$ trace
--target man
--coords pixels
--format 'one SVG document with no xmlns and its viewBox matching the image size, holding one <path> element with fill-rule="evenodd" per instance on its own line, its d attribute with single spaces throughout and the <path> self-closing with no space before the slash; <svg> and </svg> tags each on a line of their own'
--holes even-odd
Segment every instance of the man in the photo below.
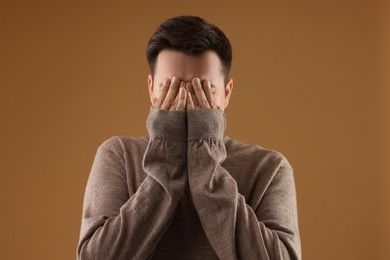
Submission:
<svg viewBox="0 0 390 260">
<path fill-rule="evenodd" d="M 169 19 L 160 25 L 148 43 L 147 56 L 151 71 L 148 77 L 148 86 L 151 103 L 150 111 L 146 123 L 149 136 L 143 137 L 114 136 L 102 143 L 97 150 L 85 191 L 80 238 L 77 249 L 77 259 L 301 259 L 301 248 L 298 224 L 296 194 L 292 167 L 281 153 L 253 145 L 244 144 L 225 135 L 226 121 L 224 110 L 227 106 L 233 89 L 233 80 L 228 78 L 232 57 L 231 44 L 222 31 L 201 18 L 193 16 L 180 16 Z"/>
</svg>

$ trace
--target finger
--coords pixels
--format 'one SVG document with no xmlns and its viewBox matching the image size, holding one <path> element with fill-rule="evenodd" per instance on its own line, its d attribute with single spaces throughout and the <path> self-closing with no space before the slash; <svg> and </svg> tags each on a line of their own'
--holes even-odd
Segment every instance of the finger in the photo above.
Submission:
<svg viewBox="0 0 390 260">
<path fill-rule="evenodd" d="M 175 98 L 175 99 L 172 104 L 170 108 L 169 109 L 169 110 L 173 111 L 171 110 L 176 110 L 177 104 L 178 104 L 179 96 L 180 88 L 179 90 Z"/>
<path fill-rule="evenodd" d="M 162 102 L 161 109 L 169 110 L 173 102 L 176 97 L 178 91 L 180 80 L 180 78 L 176 75 L 172 77 L 171 83 L 169 87 L 168 93 L 167 93 L 163 103 Z"/>
<path fill-rule="evenodd" d="M 164 80 L 160 95 L 155 101 L 154 104 L 155 107 L 161 108 L 161 107 L 166 96 L 170 85 L 170 81 L 171 80 L 168 79 Z M 154 86 L 157 87 L 159 86 Z"/>
<path fill-rule="evenodd" d="M 179 103 L 179 99 L 180 87 L 179 90 L 175 98 L 175 99 L 172 104 L 170 108 L 169 109 L 169 110 L 173 111 L 171 110 L 175 110 L 177 109 L 178 101 Z M 182 87 L 186 86 L 185 85 L 185 82 L 183 81 L 181 81 L 179 86 Z"/>
<path fill-rule="evenodd" d="M 187 91 L 191 93 L 191 100 L 192 100 L 194 105 L 194 109 L 196 109 L 201 108 L 196 97 L 193 87 L 191 82 L 190 82 L 186 83 L 186 85 Z"/>
<path fill-rule="evenodd" d="M 203 89 L 209 104 L 211 108 L 215 109 L 217 108 L 215 98 L 213 94 L 211 89 L 211 85 L 210 81 L 206 80 L 203 85 Z"/>
<path fill-rule="evenodd" d="M 194 103 L 192 98 L 192 94 L 189 92 L 187 92 L 187 110 L 194 110 L 195 108 Z"/>
<path fill-rule="evenodd" d="M 187 94 L 186 90 L 184 86 L 181 86 L 179 90 L 179 95 L 177 96 L 181 96 L 179 98 L 177 109 L 178 110 L 185 110 L 186 104 L 186 100 Z"/>
<path fill-rule="evenodd" d="M 204 92 L 199 78 L 197 77 L 195 77 L 192 81 L 192 82 L 197 99 L 201 108 L 210 108 L 210 106 L 208 102 Z"/>
</svg>

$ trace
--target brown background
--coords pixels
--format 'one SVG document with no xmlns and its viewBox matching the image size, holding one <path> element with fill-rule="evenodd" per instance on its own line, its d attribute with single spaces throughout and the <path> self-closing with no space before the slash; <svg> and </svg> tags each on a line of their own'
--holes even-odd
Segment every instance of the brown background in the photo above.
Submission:
<svg viewBox="0 0 390 260">
<path fill-rule="evenodd" d="M 390 259 L 390 229 L 389 225 L 390 167 L 388 157 L 390 153 L 389 118 L 390 111 L 389 40 L 390 21 L 386 16 L 390 8 L 384 1 L 255 1 L 238 3 L 199 1 L 171 1 L 132 3 L 128 1 L 82 1 L 2 1 L 0 5 L 1 59 L 0 93 L 1 121 L 0 172 L 1 224 L 0 259 L 74 259 L 79 235 L 83 194 L 96 149 L 104 140 L 114 135 L 146 136 L 145 122 L 149 107 L 146 79 L 148 71 L 145 54 L 147 40 L 160 23 L 170 17 L 183 14 L 198 15 L 219 26 L 231 40 L 233 47 L 233 61 L 232 74 L 235 84 L 230 104 L 226 111 L 228 123 L 227 135 L 247 143 L 255 143 L 284 153 L 295 169 L 299 219 L 304 259 Z"/>
</svg>

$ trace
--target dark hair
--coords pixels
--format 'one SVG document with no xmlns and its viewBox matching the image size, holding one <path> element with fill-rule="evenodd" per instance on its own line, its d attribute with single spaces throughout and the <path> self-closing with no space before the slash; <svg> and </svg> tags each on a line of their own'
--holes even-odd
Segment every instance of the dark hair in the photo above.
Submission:
<svg viewBox="0 0 390 260">
<path fill-rule="evenodd" d="M 165 22 L 161 23 L 151 37 L 147 45 L 146 55 L 152 76 L 154 78 L 156 60 L 159 52 L 165 49 L 170 49 L 179 51 L 187 54 L 194 55 L 202 54 L 205 50 L 214 50 L 219 57 L 222 65 L 222 73 L 224 74 L 225 84 L 230 71 L 232 59 L 232 48 L 229 40 L 223 32 L 216 26 L 197 16 L 178 16 L 166 20 Z"/>
</svg>

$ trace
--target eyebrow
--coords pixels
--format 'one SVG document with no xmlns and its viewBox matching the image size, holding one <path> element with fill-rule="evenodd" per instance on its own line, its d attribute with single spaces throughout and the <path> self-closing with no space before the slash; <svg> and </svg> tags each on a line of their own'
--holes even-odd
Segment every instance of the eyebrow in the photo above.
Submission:
<svg viewBox="0 0 390 260">
<path fill-rule="evenodd" d="M 211 87 L 214 88 L 216 88 L 216 85 L 210 82 L 211 83 Z M 161 88 L 163 84 L 163 81 L 161 81 L 159 85 Z M 205 80 L 201 80 L 201 81 L 202 86 Z"/>
</svg>

